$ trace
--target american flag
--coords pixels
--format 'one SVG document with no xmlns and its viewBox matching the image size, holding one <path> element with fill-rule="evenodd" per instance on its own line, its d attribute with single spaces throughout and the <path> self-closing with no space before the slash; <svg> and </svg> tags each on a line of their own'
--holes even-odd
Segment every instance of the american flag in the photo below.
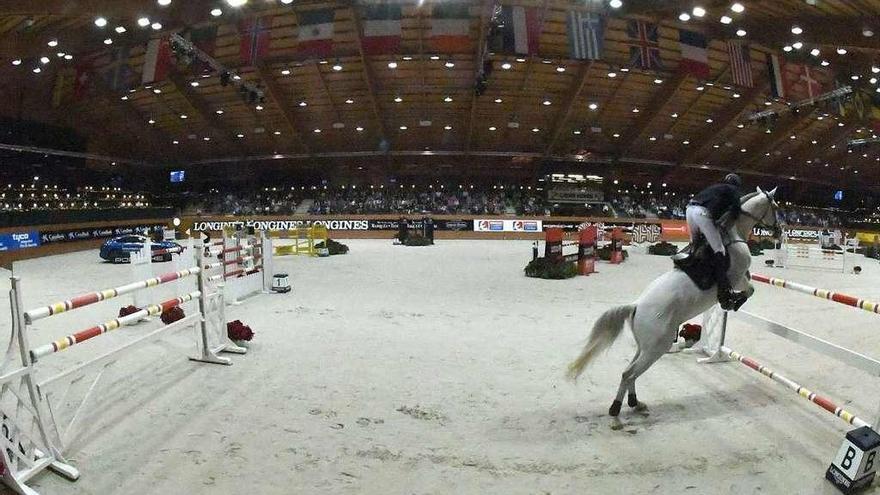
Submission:
<svg viewBox="0 0 880 495">
<path fill-rule="evenodd" d="M 627 33 L 629 38 L 630 64 L 645 69 L 662 69 L 663 67 L 660 55 L 659 44 L 659 32 L 656 24 L 635 20 L 629 20 L 627 26 Z"/>
<path fill-rule="evenodd" d="M 730 62 L 730 66 L 734 84 L 745 87 L 753 87 L 754 85 L 750 54 L 750 45 L 734 41 L 728 41 L 728 51 Z"/>
</svg>

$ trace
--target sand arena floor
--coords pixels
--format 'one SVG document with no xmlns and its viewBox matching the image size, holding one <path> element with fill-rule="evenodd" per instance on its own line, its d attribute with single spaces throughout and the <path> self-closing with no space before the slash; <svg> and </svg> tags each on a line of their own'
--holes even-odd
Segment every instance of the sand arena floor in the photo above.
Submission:
<svg viewBox="0 0 880 495">
<path fill-rule="evenodd" d="M 275 270 L 290 272 L 294 291 L 285 295 L 261 295 L 227 311 L 228 319 L 240 318 L 257 332 L 250 352 L 227 367 L 190 362 L 194 336 L 185 332 L 139 349 L 113 366 L 68 456 L 83 474 L 74 484 L 48 472 L 30 482 L 41 494 L 569 494 L 649 493 L 666 494 L 837 494 L 822 476 L 848 428 L 844 423 L 740 364 L 697 365 L 691 355 L 666 355 L 637 382 L 639 397 L 651 407 L 648 417 L 624 411 L 625 430 L 612 432 L 606 412 L 635 345 L 628 331 L 575 385 L 564 380 L 564 368 L 580 349 L 595 317 L 612 305 L 633 301 L 647 282 L 671 266 L 668 258 L 648 256 L 638 247 L 623 266 L 599 265 L 599 274 L 562 281 L 525 279 L 521 270 L 530 257 L 529 241 L 441 241 L 433 247 L 404 248 L 383 240 L 355 240 L 349 255 L 328 259 L 278 258 Z M 869 421 L 876 419 L 880 386 L 876 378 L 748 326 L 734 323 L 728 334 L 728 345 L 841 402 Z M 746 309 L 873 356 L 880 355 L 880 316 L 760 284 Z M 27 307 L 130 281 L 128 266 L 100 264 L 95 250 L 22 262 L 15 267 L 23 282 Z M 875 300 L 880 299 L 880 264 L 858 258 L 865 271 L 859 276 L 804 270 L 758 271 Z M 112 317 L 122 303 L 108 302 L 39 322 L 30 337 L 33 346 Z M 154 323 L 116 331 L 42 361 L 43 375 L 88 358 L 155 327 Z M 3 338 L 8 338 L 8 300 L 2 298 Z M 171 293 L 165 287 L 156 289 L 156 301 Z M 8 272 L 4 271 L 0 288 L 8 290 Z M 156 274 L 168 265 L 154 264 Z"/>
</svg>

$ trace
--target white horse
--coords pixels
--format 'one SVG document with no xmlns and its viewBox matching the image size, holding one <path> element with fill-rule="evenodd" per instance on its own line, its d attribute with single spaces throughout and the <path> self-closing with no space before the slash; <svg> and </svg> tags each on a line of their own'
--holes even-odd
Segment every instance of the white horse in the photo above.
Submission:
<svg viewBox="0 0 880 495">
<path fill-rule="evenodd" d="M 618 338 L 628 319 L 638 347 L 634 358 L 623 372 L 617 395 L 608 412 L 613 418 L 612 429 L 620 429 L 622 425 L 618 418 L 624 393 L 628 391 L 628 405 L 639 411 L 647 410 L 646 405 L 638 401 L 635 389 L 635 380 L 669 350 L 671 343 L 675 340 L 679 326 L 688 320 L 706 311 L 717 302 L 717 291 L 714 286 L 702 291 L 682 270 L 673 269 L 654 280 L 634 303 L 614 307 L 604 312 L 594 324 L 589 339 L 579 357 L 569 365 L 568 377 L 575 381 L 597 354 L 606 349 Z M 746 241 L 756 224 L 778 229 L 776 214 L 778 206 L 774 200 L 776 189 L 766 192 L 758 187 L 755 192 L 741 198 L 741 214 L 726 230 L 722 230 L 730 259 L 728 275 L 734 289 L 750 295 L 754 291 L 747 274 L 752 259 Z"/>
</svg>

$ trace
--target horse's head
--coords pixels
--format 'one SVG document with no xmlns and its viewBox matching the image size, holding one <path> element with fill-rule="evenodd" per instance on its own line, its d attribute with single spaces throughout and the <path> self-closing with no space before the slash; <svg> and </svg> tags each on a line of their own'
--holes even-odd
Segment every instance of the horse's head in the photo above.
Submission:
<svg viewBox="0 0 880 495">
<path fill-rule="evenodd" d="M 774 198 L 777 188 L 774 188 L 769 192 L 757 187 L 756 192 L 745 195 L 741 199 L 741 209 L 742 215 L 749 218 L 755 222 L 755 225 L 769 229 L 773 232 L 773 236 L 778 238 L 781 234 L 781 229 L 776 213 L 779 207 Z"/>
</svg>

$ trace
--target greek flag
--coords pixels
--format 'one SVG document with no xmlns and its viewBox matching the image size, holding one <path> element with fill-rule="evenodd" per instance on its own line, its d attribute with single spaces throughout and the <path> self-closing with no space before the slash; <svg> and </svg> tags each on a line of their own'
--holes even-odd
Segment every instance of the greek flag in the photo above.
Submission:
<svg viewBox="0 0 880 495">
<path fill-rule="evenodd" d="M 601 58 L 604 41 L 604 30 L 605 26 L 604 19 L 601 15 L 592 13 L 587 13 L 576 11 L 569 11 L 567 19 L 568 37 L 571 58 L 576 59 L 582 59 L 597 60 Z"/>
</svg>

